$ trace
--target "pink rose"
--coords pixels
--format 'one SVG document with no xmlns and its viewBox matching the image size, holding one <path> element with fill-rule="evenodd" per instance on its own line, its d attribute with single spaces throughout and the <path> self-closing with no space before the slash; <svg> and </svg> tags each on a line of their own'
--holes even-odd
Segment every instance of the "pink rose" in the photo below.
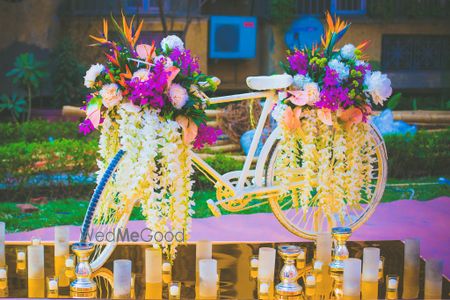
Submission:
<svg viewBox="0 0 450 300">
<path fill-rule="evenodd" d="M 175 108 L 180 109 L 185 105 L 188 100 L 188 93 L 186 89 L 185 88 L 178 84 L 175 83 L 170 86 L 169 91 L 169 98 L 171 102 Z"/>
<path fill-rule="evenodd" d="M 114 83 L 110 83 L 112 84 L 108 84 L 104 85 L 100 91 L 100 95 L 102 98 L 102 102 L 105 107 L 110 108 L 118 104 L 119 104 L 123 97 L 118 85 Z"/>
</svg>

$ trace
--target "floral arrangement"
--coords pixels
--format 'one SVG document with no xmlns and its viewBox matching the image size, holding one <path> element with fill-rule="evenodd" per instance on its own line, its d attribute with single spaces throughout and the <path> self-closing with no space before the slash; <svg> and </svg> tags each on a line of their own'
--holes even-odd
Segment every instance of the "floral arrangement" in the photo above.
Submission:
<svg viewBox="0 0 450 300">
<path fill-rule="evenodd" d="M 288 52 L 287 63 L 281 63 L 286 72 L 294 77 L 293 84 L 286 97 L 274 109 L 273 116 L 279 123 L 282 130 L 281 144 L 282 154 L 277 167 L 300 169 L 301 178 L 287 172 L 279 178 L 286 187 L 293 182 L 299 182 L 296 192 L 292 194 L 294 206 L 306 209 L 310 206 L 320 206 L 327 216 L 338 215 L 343 219 L 345 205 L 358 206 L 363 198 L 370 199 L 372 191 L 373 168 L 375 150 L 370 138 L 368 119 L 374 105 L 382 105 L 390 96 L 392 92 L 391 83 L 387 76 L 378 71 L 373 71 L 363 52 L 369 43 L 366 41 L 357 46 L 346 44 L 340 49 L 336 49 L 336 44 L 344 35 L 351 25 L 327 15 L 327 26 L 320 46 L 314 46 L 310 49 L 296 49 L 292 52 Z"/>
<path fill-rule="evenodd" d="M 85 104 L 86 118 L 79 126 L 81 132 L 86 134 L 98 128 L 102 131 L 99 144 L 98 179 L 105 172 L 112 157 L 121 149 L 125 153 L 115 175 L 106 186 L 95 213 L 96 221 L 102 223 L 109 223 L 117 221 L 128 206 L 133 205 L 136 199 L 141 200 L 142 210 L 147 219 L 148 227 L 155 231 L 176 233 L 181 232 L 188 238 L 194 202 L 190 200 L 192 183 L 190 179 L 192 168 L 189 152 L 191 147 L 201 148 L 207 143 L 213 145 L 221 131 L 206 125 L 205 111 L 207 99 L 205 92 L 214 91 L 219 83 L 218 79 L 202 74 L 199 69 L 199 62 L 184 45 L 179 37 L 172 35 L 165 37 L 161 42 L 160 46 L 137 43 L 143 25 L 141 21 L 134 31 L 134 17 L 128 25 L 126 18 L 122 14 L 122 26 L 112 17 L 112 23 L 120 38 L 118 41 L 109 41 L 108 36 L 108 22 L 103 20 L 103 31 L 100 37 L 90 36 L 97 42 L 93 45 L 105 48 L 106 63 L 92 65 L 86 73 L 83 84 L 92 91 L 87 95 Z M 171 243 L 162 242 L 162 246 L 169 256 L 174 256 L 176 249 L 176 240 Z"/>
</svg>

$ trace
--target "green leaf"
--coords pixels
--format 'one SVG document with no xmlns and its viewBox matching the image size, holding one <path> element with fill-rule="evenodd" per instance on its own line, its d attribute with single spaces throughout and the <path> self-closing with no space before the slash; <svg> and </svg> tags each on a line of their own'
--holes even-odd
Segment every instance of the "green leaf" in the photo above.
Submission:
<svg viewBox="0 0 450 300">
<path fill-rule="evenodd" d="M 401 93 L 396 93 L 395 95 L 391 96 L 391 97 L 387 103 L 387 108 L 394 110 L 398 105 L 401 99 L 402 95 Z"/>
</svg>

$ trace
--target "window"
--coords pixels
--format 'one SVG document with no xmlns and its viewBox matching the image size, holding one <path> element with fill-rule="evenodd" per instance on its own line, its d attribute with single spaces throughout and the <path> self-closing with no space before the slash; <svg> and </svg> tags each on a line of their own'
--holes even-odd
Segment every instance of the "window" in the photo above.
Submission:
<svg viewBox="0 0 450 300">
<path fill-rule="evenodd" d="M 155 14 L 159 13 L 159 9 L 157 0 L 126 0 L 125 7 L 126 12 L 129 13 L 144 13 Z M 168 1 L 164 1 L 166 7 L 167 5 Z M 164 8 L 167 9 L 167 7 Z"/>
<path fill-rule="evenodd" d="M 450 65 L 450 60 L 448 54 L 450 51 L 450 35 L 384 35 L 382 41 L 382 69 L 388 71 L 411 71 L 434 70 L 448 70 Z"/>
<path fill-rule="evenodd" d="M 311 15 L 315 15 L 322 16 L 325 11 L 330 11 L 331 14 L 352 15 L 357 15 L 366 14 L 366 0 L 297 0 L 297 10 L 298 14 L 305 15 L 303 14 Z"/>
</svg>

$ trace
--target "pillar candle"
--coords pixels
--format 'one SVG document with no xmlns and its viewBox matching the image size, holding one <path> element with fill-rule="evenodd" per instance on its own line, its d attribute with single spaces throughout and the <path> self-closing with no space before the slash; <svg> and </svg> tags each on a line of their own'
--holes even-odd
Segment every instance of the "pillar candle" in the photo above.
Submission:
<svg viewBox="0 0 450 300">
<path fill-rule="evenodd" d="M 200 259 L 199 262 L 199 294 L 200 298 L 217 298 L 217 260 L 213 259 Z"/>
<path fill-rule="evenodd" d="M 69 284 L 69 280 L 65 274 L 66 268 L 65 269 L 66 256 L 68 256 L 70 251 L 69 250 L 69 243 L 66 241 L 55 240 L 55 252 L 54 250 L 55 257 L 54 268 L 55 276 L 57 276 L 59 280 L 58 281 L 59 286 L 63 287 L 67 287 Z"/>
<path fill-rule="evenodd" d="M 361 268 L 361 260 L 354 258 L 350 258 L 344 261 L 343 284 L 343 292 L 344 296 L 355 297 L 360 297 Z"/>
<path fill-rule="evenodd" d="M 258 274 L 258 278 L 261 280 L 273 281 L 274 279 L 275 263 L 276 251 L 274 248 L 266 247 L 263 247 L 259 248 L 259 259 Z"/>
<path fill-rule="evenodd" d="M 28 278 L 31 279 L 44 279 L 44 246 L 42 245 L 31 245 L 27 247 L 28 265 Z"/>
<path fill-rule="evenodd" d="M 420 239 L 406 239 L 404 243 L 404 258 L 403 287 L 403 291 L 402 298 L 407 299 L 414 299 L 418 297 L 419 293 L 419 285 L 420 263 Z"/>
<path fill-rule="evenodd" d="M 113 273 L 114 278 L 113 279 L 113 283 L 114 289 L 113 293 L 115 298 L 130 298 L 131 294 L 131 267 L 132 265 L 131 260 L 120 259 L 114 261 Z"/>
<path fill-rule="evenodd" d="M 363 259 L 362 280 L 364 281 L 373 282 L 377 282 L 378 280 L 378 274 L 380 258 L 380 249 L 378 248 L 369 247 L 363 249 Z"/>
<path fill-rule="evenodd" d="M 70 228 L 67 226 L 58 226 L 54 228 L 54 234 L 55 244 L 57 241 L 62 242 L 69 242 L 70 240 Z"/>
<path fill-rule="evenodd" d="M 201 259 L 208 259 L 212 258 L 212 242 L 207 240 L 200 240 L 196 242 L 196 261 L 198 261 Z"/>
<path fill-rule="evenodd" d="M 4 222 L 0 222 L 0 267 L 4 266 L 6 265 L 5 256 L 5 243 L 4 245 L 5 239 L 5 224 Z"/>
<path fill-rule="evenodd" d="M 328 265 L 331 263 L 332 241 L 331 233 L 329 232 L 322 232 L 324 233 L 320 233 L 317 235 L 316 246 L 316 259 L 322 262 L 326 265 Z"/>
<path fill-rule="evenodd" d="M 159 248 L 147 248 L 145 251 L 145 277 L 146 283 L 160 283 L 162 280 L 162 256 L 161 249 Z"/>
<path fill-rule="evenodd" d="M 443 262 L 438 260 L 432 260 L 434 259 L 426 261 L 425 267 L 425 278 L 424 299 L 442 299 L 442 280 Z"/>
</svg>

